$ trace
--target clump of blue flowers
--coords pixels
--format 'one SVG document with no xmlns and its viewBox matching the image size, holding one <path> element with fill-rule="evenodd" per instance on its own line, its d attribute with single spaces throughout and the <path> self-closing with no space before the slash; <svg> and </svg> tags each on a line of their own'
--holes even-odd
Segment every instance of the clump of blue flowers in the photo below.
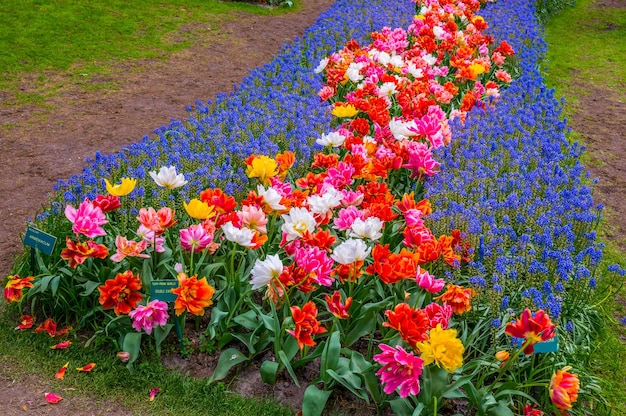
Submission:
<svg viewBox="0 0 626 416">
<path fill-rule="evenodd" d="M 443 149 L 439 156 L 442 163 L 441 173 L 427 183 L 427 195 L 436 206 L 433 223 L 465 228 L 475 239 L 477 255 L 468 272 L 479 277 L 468 281 L 492 301 L 495 315 L 512 306 L 546 310 L 554 319 L 566 318 L 565 323 L 588 299 L 587 294 L 595 287 L 597 267 L 602 258 L 603 245 L 597 241 L 594 229 L 599 222 L 601 207 L 594 206 L 588 174 L 580 162 L 582 147 L 567 140 L 567 125 L 561 114 L 561 107 L 552 90 L 546 88 L 538 68 L 547 50 L 540 27 L 535 19 L 528 19 L 535 13 L 533 2 L 520 0 L 492 3 L 485 8 L 483 14 L 487 20 L 494 23 L 490 28 L 492 37 L 507 39 L 518 53 L 522 73 L 502 95 L 496 105 L 475 109 L 464 124 L 459 121 L 452 126 L 453 136 L 452 146 Z"/>
</svg>

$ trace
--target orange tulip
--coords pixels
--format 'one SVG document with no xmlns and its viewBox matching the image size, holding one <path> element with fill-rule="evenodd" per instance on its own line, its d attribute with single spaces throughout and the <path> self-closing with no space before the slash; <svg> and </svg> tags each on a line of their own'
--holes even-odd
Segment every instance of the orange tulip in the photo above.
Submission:
<svg viewBox="0 0 626 416">
<path fill-rule="evenodd" d="M 326 295 L 325 298 L 328 310 L 336 317 L 340 319 L 345 319 L 350 316 L 348 311 L 352 303 L 352 297 L 345 298 L 345 303 L 341 303 L 341 292 L 336 290 L 332 296 Z"/>
<path fill-rule="evenodd" d="M 450 284 L 447 284 L 447 291 L 443 294 L 435 299 L 449 304 L 453 309 L 454 313 L 461 315 L 471 310 L 471 298 L 475 296 L 476 292 L 472 289 Z"/>
<path fill-rule="evenodd" d="M 92 240 L 89 240 L 84 243 L 79 242 L 75 243 L 68 237 L 66 237 L 66 248 L 61 251 L 61 258 L 69 262 L 70 268 L 75 268 L 84 262 L 88 257 L 95 258 L 104 259 L 108 256 L 109 252 L 107 247 L 96 243 Z"/>
<path fill-rule="evenodd" d="M 218 215 L 229 213 L 235 209 L 237 205 L 235 198 L 225 193 L 219 188 L 210 188 L 205 190 L 200 193 L 200 200 L 206 203 L 210 206 L 213 206 Z"/>
<path fill-rule="evenodd" d="M 556 407 L 562 411 L 572 409 L 572 403 L 576 402 L 580 387 L 580 383 L 577 375 L 568 372 L 571 368 L 569 365 L 560 370 L 556 370 L 551 379 L 549 386 L 549 392 L 551 400 Z"/>
<path fill-rule="evenodd" d="M 317 344 L 312 340 L 312 335 L 323 333 L 327 331 L 326 329 L 322 327 L 317 319 L 318 310 L 313 301 L 309 301 L 301 308 L 297 306 L 292 306 L 291 311 L 295 325 L 295 330 L 287 330 L 287 332 L 296 338 L 300 349 L 304 349 L 304 345 L 313 346 Z"/>
<path fill-rule="evenodd" d="M 104 285 L 97 288 L 100 292 L 99 302 L 105 310 L 113 308 L 116 315 L 127 314 L 136 307 L 143 297 L 141 293 L 137 292 L 141 289 L 142 284 L 140 279 L 132 273 L 133 272 L 129 270 L 123 273 L 118 273 L 115 278 L 106 280 Z"/>
<path fill-rule="evenodd" d="M 496 353 L 495 356 L 497 360 L 502 362 L 507 361 L 510 355 L 509 352 L 505 350 L 501 350 Z"/>
<path fill-rule="evenodd" d="M 278 164 L 278 170 L 279 174 L 278 176 L 280 180 L 283 180 L 287 177 L 288 169 L 292 167 L 295 162 L 295 153 L 288 151 L 284 152 L 276 155 L 276 161 Z"/>
<path fill-rule="evenodd" d="M 549 317 L 543 310 L 539 310 L 533 315 L 527 307 L 520 317 L 513 322 L 508 324 L 505 329 L 505 333 L 514 337 L 526 339 L 526 346 L 524 349 L 524 354 L 532 354 L 534 350 L 534 345 L 538 342 L 547 341 L 555 336 L 555 326 L 551 321 Z"/>
<path fill-rule="evenodd" d="M 197 276 L 188 277 L 185 273 L 179 273 L 178 277 L 179 283 L 179 288 L 172 289 L 172 293 L 177 294 L 174 306 L 176 315 L 179 316 L 186 311 L 198 316 L 204 316 L 204 308 L 209 306 L 213 303 L 211 299 L 215 292 L 215 290 L 207 281 L 205 276 L 198 281 Z"/>
<path fill-rule="evenodd" d="M 428 339 L 427 331 L 431 330 L 430 323 L 427 313 L 419 308 L 415 309 L 411 308 L 407 303 L 400 303 L 392 310 L 385 311 L 388 322 L 383 322 L 383 326 L 393 328 L 397 330 L 402 338 L 411 348 L 415 348 L 417 343 Z"/>
<path fill-rule="evenodd" d="M 9 302 L 19 302 L 23 297 L 22 290 L 25 288 L 33 288 L 33 283 L 34 277 L 32 276 L 22 278 L 18 275 L 10 275 L 5 286 L 4 291 L 4 298 Z"/>
</svg>

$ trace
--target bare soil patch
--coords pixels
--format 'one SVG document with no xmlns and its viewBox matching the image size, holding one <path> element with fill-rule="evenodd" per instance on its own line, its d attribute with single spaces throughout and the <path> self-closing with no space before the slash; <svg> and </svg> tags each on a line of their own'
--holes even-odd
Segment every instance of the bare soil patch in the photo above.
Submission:
<svg viewBox="0 0 626 416">
<path fill-rule="evenodd" d="M 589 85 L 584 85 L 585 93 L 579 97 L 579 105 L 572 119 L 568 121 L 573 130 L 581 134 L 581 140 L 585 145 L 590 161 L 586 166 L 592 178 L 597 178 L 598 182 L 594 189 L 594 201 L 605 205 L 604 215 L 612 226 L 606 228 L 606 236 L 618 245 L 621 251 L 626 252 L 626 207 L 624 207 L 624 194 L 626 187 L 626 97 L 620 97 L 616 92 Z"/>
</svg>

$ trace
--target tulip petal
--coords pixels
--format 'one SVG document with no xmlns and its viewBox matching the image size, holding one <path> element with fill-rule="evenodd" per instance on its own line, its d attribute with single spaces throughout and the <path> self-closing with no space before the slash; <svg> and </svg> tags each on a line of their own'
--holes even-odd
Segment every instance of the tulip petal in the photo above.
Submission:
<svg viewBox="0 0 626 416">
<path fill-rule="evenodd" d="M 70 347 L 72 343 L 68 340 L 61 342 L 50 347 L 52 349 L 66 349 Z"/>
<path fill-rule="evenodd" d="M 18 326 L 14 329 L 17 330 L 23 330 L 32 328 L 34 324 L 34 317 L 28 315 L 24 315 L 20 317 Z"/>
<path fill-rule="evenodd" d="M 89 372 L 93 370 L 96 366 L 96 364 L 94 363 L 90 363 L 82 367 L 76 368 L 77 371 L 82 372 Z"/>
<path fill-rule="evenodd" d="M 151 390 L 150 388 L 149 399 L 151 401 L 153 401 L 157 395 L 160 391 L 160 388 L 152 388 Z"/>
<path fill-rule="evenodd" d="M 35 333 L 47 332 L 50 337 L 52 337 L 56 336 L 57 332 L 57 325 L 54 319 L 50 318 L 48 318 L 41 324 L 35 329 Z"/>
<path fill-rule="evenodd" d="M 62 380 L 64 379 L 65 373 L 69 365 L 69 362 L 67 362 L 62 368 L 58 370 L 54 377 L 54 378 L 58 380 Z"/>
<path fill-rule="evenodd" d="M 62 397 L 59 396 L 53 393 L 45 393 L 45 398 L 49 404 L 56 404 L 62 400 Z"/>
<path fill-rule="evenodd" d="M 68 326 L 60 330 L 57 330 L 54 336 L 57 337 L 61 337 L 66 336 L 69 332 L 69 331 L 73 329 L 73 327 L 72 326 Z"/>
</svg>

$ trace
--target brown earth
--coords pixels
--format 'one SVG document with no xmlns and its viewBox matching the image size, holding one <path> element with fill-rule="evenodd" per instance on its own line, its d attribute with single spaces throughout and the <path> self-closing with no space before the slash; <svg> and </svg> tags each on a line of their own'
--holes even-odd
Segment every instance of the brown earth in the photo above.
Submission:
<svg viewBox="0 0 626 416">
<path fill-rule="evenodd" d="M 20 252 L 22 246 L 20 234 L 24 232 L 26 219 L 34 216 L 57 180 L 80 173 L 86 157 L 92 157 L 96 150 L 112 153 L 152 132 L 158 126 L 168 124 L 171 118 L 184 118 L 186 106 L 198 99 L 205 101 L 222 92 L 227 92 L 252 69 L 269 61 L 280 45 L 304 32 L 334 0 L 305 0 L 301 10 L 281 16 L 263 16 L 242 15 L 219 26 L 219 35 L 205 28 L 194 46 L 170 57 L 166 61 L 152 60 L 120 64 L 112 76 L 91 77 L 80 83 L 74 82 L 69 74 L 50 73 L 46 75 L 52 84 L 63 86 L 42 105 L 6 106 L 12 96 L 0 90 L 0 98 L 5 104 L 0 105 L 0 215 L 0 277 L 10 272 L 13 257 Z M 600 178 L 595 193 L 597 202 L 605 203 L 612 226 L 607 235 L 626 252 L 626 209 L 623 205 L 623 193 L 626 189 L 626 99 L 611 91 L 599 90 L 585 84 L 586 93 L 580 97 L 578 110 L 569 125 L 580 134 L 592 157 L 589 167 L 592 177 Z M 42 395 L 53 387 L 51 382 L 31 377 L 15 378 L 0 368 L 0 415 L 131 415 L 132 411 L 116 403 L 102 402 L 79 394 L 52 407 L 46 403 Z M 251 371 L 238 377 L 238 391 L 254 395 L 271 394 L 297 407 L 297 396 L 303 394 L 279 383 L 270 391 L 258 391 L 258 381 L 250 382 L 259 371 Z M 214 358 L 204 357 L 192 365 L 189 360 L 170 360 L 170 366 L 200 374 L 213 366 Z M 21 93 L 38 92 L 37 73 L 24 77 L 20 86 Z M 84 89 L 85 84 L 114 82 L 116 89 Z M 598 0 L 597 7 L 625 7 L 621 0 Z M 367 408 L 360 411 L 349 410 L 354 414 L 367 414 Z"/>
<path fill-rule="evenodd" d="M 581 86 L 586 93 L 578 97 L 579 102 L 575 109 L 574 117 L 568 121 L 573 130 L 581 134 L 581 140 L 585 145 L 590 161 L 585 165 L 593 178 L 598 178 L 598 183 L 594 188 L 594 200 L 605 205 L 604 215 L 612 226 L 605 229 L 606 237 L 617 244 L 622 252 L 626 253 L 626 207 L 624 207 L 624 194 L 626 186 L 626 98 L 623 93 L 621 97 L 617 92 L 603 89 L 587 84 Z"/>
</svg>

